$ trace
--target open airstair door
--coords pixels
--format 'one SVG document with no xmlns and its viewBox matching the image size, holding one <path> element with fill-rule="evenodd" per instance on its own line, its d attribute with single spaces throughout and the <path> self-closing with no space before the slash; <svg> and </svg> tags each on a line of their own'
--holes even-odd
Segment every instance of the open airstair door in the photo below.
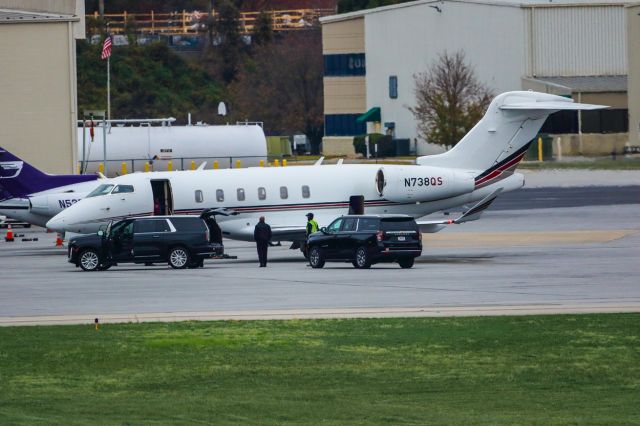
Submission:
<svg viewBox="0 0 640 426">
<path fill-rule="evenodd" d="M 364 215 L 364 196 L 360 195 L 350 196 L 349 203 L 349 215 Z"/>
<path fill-rule="evenodd" d="M 151 180 L 151 183 L 153 195 L 153 215 L 173 215 L 173 200 L 170 181 L 165 179 L 166 180 Z"/>
</svg>

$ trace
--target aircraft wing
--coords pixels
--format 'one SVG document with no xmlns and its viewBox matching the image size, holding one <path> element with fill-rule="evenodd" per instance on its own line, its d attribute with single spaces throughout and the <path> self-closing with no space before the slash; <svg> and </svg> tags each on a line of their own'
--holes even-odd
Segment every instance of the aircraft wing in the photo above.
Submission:
<svg viewBox="0 0 640 426">
<path fill-rule="evenodd" d="M 416 221 L 422 233 L 433 233 L 438 232 L 443 229 L 448 225 L 454 224 L 458 224 L 479 219 L 481 215 L 491 204 L 497 197 L 502 192 L 503 188 L 498 188 L 490 194 L 482 199 L 456 219 L 433 221 L 424 221 L 418 220 Z"/>
<path fill-rule="evenodd" d="M 307 239 L 306 232 L 306 226 L 285 226 L 271 225 L 272 237 L 272 241 L 303 241 Z"/>
</svg>

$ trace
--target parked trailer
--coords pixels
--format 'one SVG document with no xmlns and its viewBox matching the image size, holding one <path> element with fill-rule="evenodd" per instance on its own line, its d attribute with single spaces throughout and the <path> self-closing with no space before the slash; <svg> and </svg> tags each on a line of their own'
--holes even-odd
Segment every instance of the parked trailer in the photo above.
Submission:
<svg viewBox="0 0 640 426">
<path fill-rule="evenodd" d="M 145 171 L 145 163 L 150 170 L 167 171 L 170 161 L 173 170 L 190 169 L 193 160 L 198 165 L 207 160 L 207 168 L 213 168 L 215 160 L 219 168 L 236 167 L 239 159 L 242 167 L 256 166 L 267 159 L 267 141 L 261 126 L 257 125 L 223 125 L 155 126 L 140 124 L 132 126 L 122 126 L 114 125 L 106 130 L 107 171 L 110 177 L 122 173 L 122 162 L 126 163 L 127 172 Z M 91 141 L 89 128 L 78 127 L 78 154 L 84 173 L 95 173 L 104 159 L 103 148 L 103 128 L 97 125 L 94 129 L 94 142 Z"/>
</svg>

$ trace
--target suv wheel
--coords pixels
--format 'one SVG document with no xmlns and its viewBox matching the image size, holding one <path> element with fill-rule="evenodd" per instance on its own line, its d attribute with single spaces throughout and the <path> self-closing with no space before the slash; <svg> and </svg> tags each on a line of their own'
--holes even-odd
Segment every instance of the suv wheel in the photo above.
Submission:
<svg viewBox="0 0 640 426">
<path fill-rule="evenodd" d="M 312 268 L 321 268 L 324 266 L 325 262 L 320 248 L 318 247 L 312 247 L 309 252 L 309 261 Z"/>
<path fill-rule="evenodd" d="M 359 269 L 365 269 L 370 268 L 371 264 L 371 260 L 366 247 L 361 246 L 356 250 L 355 257 L 354 266 Z"/>
<path fill-rule="evenodd" d="M 184 247 L 179 246 L 171 249 L 169 253 L 169 257 L 168 262 L 171 267 L 175 269 L 183 269 L 187 267 L 190 263 L 189 254 Z"/>
<path fill-rule="evenodd" d="M 411 257 L 413 258 L 408 258 L 400 259 L 399 258 L 398 263 L 401 268 L 412 268 L 414 264 L 415 258 Z"/>
<path fill-rule="evenodd" d="M 100 263 L 99 257 L 97 251 L 93 249 L 86 249 L 81 252 L 79 259 L 79 264 L 81 268 L 85 271 L 93 271 L 98 270 Z"/>
</svg>

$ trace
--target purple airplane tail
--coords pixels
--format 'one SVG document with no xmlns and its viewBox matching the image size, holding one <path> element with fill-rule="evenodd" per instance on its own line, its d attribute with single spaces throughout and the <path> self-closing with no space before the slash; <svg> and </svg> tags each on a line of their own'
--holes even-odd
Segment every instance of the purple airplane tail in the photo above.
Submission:
<svg viewBox="0 0 640 426">
<path fill-rule="evenodd" d="M 10 193 L 12 197 L 19 198 L 23 198 L 31 194 L 59 187 L 95 180 L 99 177 L 96 175 L 50 175 L 43 172 L 17 157 L 1 147 L 0 148 L 0 194 L 3 191 Z"/>
</svg>

